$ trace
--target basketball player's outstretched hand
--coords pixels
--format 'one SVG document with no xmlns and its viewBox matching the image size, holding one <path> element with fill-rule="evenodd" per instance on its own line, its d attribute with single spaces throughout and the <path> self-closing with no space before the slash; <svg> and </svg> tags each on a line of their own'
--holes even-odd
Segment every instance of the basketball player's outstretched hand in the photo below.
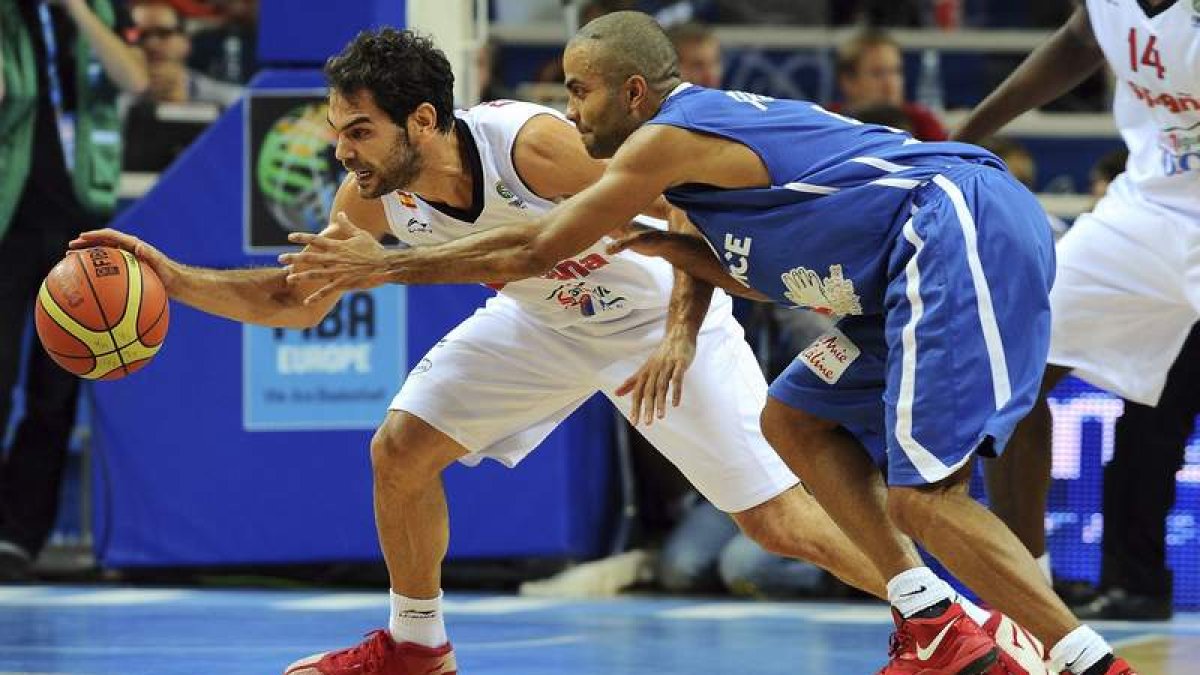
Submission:
<svg viewBox="0 0 1200 675">
<path fill-rule="evenodd" d="M 304 299 L 306 304 L 312 304 L 334 294 L 352 290 L 367 290 L 387 283 L 387 250 L 372 234 L 355 226 L 344 212 L 338 212 L 330 226 L 319 234 L 305 233 L 290 233 L 288 239 L 293 243 L 306 245 L 302 252 L 279 255 L 278 261 L 289 268 L 288 284 L 315 283 L 323 284 Z"/>
<path fill-rule="evenodd" d="M 695 357 L 695 344 L 693 339 L 681 336 L 670 336 L 663 341 L 655 352 L 637 372 L 620 385 L 616 391 L 618 396 L 632 394 L 630 422 L 636 426 L 643 420 L 647 426 L 652 425 L 655 415 L 660 420 L 665 416 L 669 397 L 673 407 L 679 407 L 682 397 L 684 375 Z"/>
<path fill-rule="evenodd" d="M 111 247 L 126 250 L 151 267 L 161 280 L 169 295 L 178 276 L 175 263 L 155 247 L 132 235 L 110 228 L 102 229 L 82 232 L 68 244 L 69 249 L 75 250 L 96 247 Z"/>
</svg>

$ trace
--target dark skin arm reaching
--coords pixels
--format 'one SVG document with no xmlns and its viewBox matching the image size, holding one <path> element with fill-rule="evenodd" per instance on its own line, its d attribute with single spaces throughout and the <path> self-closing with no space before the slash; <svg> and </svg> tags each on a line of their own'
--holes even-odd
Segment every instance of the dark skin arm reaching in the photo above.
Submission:
<svg viewBox="0 0 1200 675">
<path fill-rule="evenodd" d="M 973 110 L 961 127 L 952 134 L 952 140 L 976 142 L 996 132 L 1021 114 L 1045 104 L 1068 92 L 1097 70 L 1106 59 L 1093 33 L 1085 6 L 1081 3 L 1066 23 L 1053 34 L 1050 39 L 1035 49 L 1003 83 Z"/>
</svg>

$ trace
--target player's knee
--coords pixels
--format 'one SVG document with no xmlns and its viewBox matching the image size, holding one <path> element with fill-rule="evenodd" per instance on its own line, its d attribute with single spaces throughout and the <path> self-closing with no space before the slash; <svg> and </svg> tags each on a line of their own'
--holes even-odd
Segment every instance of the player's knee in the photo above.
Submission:
<svg viewBox="0 0 1200 675">
<path fill-rule="evenodd" d="M 819 505 L 798 486 L 766 502 L 734 517 L 744 534 L 765 550 L 773 554 L 810 561 L 821 564 L 829 554 L 822 542 L 819 531 L 823 525 L 831 522 L 825 517 Z"/>
<path fill-rule="evenodd" d="M 797 438 L 801 438 L 817 433 L 827 433 L 837 428 L 837 423 L 769 399 L 760 416 L 760 426 L 766 440 L 775 448 L 786 447 Z"/>
<path fill-rule="evenodd" d="M 406 413 L 391 413 L 373 436 L 370 447 L 373 472 L 377 479 L 385 477 L 389 484 L 402 488 L 406 486 L 420 487 L 436 477 L 447 464 L 436 450 L 436 440 L 423 430 L 427 426 L 418 419 Z"/>
</svg>

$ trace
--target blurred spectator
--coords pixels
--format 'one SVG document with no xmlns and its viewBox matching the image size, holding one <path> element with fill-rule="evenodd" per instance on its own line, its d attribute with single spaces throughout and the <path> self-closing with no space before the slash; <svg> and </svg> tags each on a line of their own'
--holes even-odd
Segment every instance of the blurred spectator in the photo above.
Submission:
<svg viewBox="0 0 1200 675">
<path fill-rule="evenodd" d="M 52 3 L 0 0 L 0 54 L 5 95 L 0 103 L 0 264 L 0 315 L 6 318 L 0 325 L 0 429 L 8 423 L 22 357 L 22 341 L 40 283 L 52 266 L 61 261 L 68 242 L 81 230 L 104 226 L 115 205 L 121 158 L 116 98 L 120 89 L 137 95 L 146 89 L 148 79 L 142 55 L 119 38 L 132 24 L 125 4 L 117 0 L 57 0 Z M 75 419 L 79 379 L 56 365 L 36 342 L 25 353 L 24 412 L 18 420 L 8 452 L 0 455 L 0 581 L 22 579 L 46 542 L 56 518 L 69 438 Z"/>
<path fill-rule="evenodd" d="M 703 499 L 699 497 L 666 541 L 659 558 L 658 575 L 661 586 L 667 591 L 679 593 L 711 592 L 725 590 L 738 596 L 781 598 L 810 597 L 822 593 L 828 587 L 826 572 L 810 563 L 771 554 L 741 532 L 731 518 Z"/>
<path fill-rule="evenodd" d="M 1014 140 L 1003 137 L 993 136 L 980 141 L 979 145 L 990 151 L 1004 161 L 1012 175 L 1031 191 L 1035 191 L 1036 175 L 1036 164 L 1032 155 L 1025 146 Z M 1069 226 L 1064 220 L 1047 212 L 1047 220 L 1056 241 L 1065 234 Z"/>
<path fill-rule="evenodd" d="M 1183 466 L 1189 438 L 1194 432 L 1200 407 L 1200 328 L 1194 325 L 1170 370 L 1158 406 L 1150 407 L 1126 400 L 1124 413 L 1116 423 L 1113 456 L 1104 469 L 1102 509 L 1104 527 L 1101 544 L 1101 574 L 1098 594 L 1091 601 L 1071 608 L 1081 620 L 1167 620 L 1173 616 L 1173 574 L 1166 563 L 1166 520 L 1177 499 L 1177 474 Z"/>
<path fill-rule="evenodd" d="M 666 31 L 678 55 L 680 74 L 683 80 L 701 86 L 711 88 L 720 88 L 723 80 L 723 66 L 720 41 L 710 27 L 694 22 L 686 22 L 671 27 Z"/>
<path fill-rule="evenodd" d="M 188 65 L 195 70 L 222 81 L 245 85 L 253 75 L 256 69 L 258 1 L 254 0 L 210 0 L 210 4 L 217 9 L 220 22 L 217 26 L 196 32 L 192 37 L 192 48 Z"/>
<path fill-rule="evenodd" d="M 242 87 L 214 79 L 189 68 L 185 62 L 191 49 L 191 41 L 185 30 L 178 10 L 164 0 L 139 3 L 132 8 L 137 42 L 146 58 L 149 76 L 149 88 L 142 98 L 157 103 L 214 103 L 226 108 L 236 102 L 243 92 Z"/>
<path fill-rule="evenodd" d="M 480 47 L 476 54 L 476 83 L 478 87 L 476 101 L 490 101 L 513 98 L 513 94 L 500 79 L 498 56 L 498 47 L 495 42 L 489 41 Z"/>
<path fill-rule="evenodd" d="M 901 108 L 909 120 L 908 126 L 916 138 L 927 141 L 938 141 L 947 139 L 947 131 L 933 112 L 920 104 L 905 101 L 905 79 L 902 53 L 898 43 L 885 31 L 867 28 L 859 32 L 837 47 L 836 70 L 842 101 L 829 106 L 834 111 L 856 110 L 883 104 Z"/>
</svg>

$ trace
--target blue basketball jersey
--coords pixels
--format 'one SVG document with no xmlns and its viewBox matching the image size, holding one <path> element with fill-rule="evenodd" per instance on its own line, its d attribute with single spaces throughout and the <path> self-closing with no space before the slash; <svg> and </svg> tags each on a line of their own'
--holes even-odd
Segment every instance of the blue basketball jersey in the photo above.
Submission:
<svg viewBox="0 0 1200 675">
<path fill-rule="evenodd" d="M 832 315 L 879 314 L 887 275 L 887 257 L 908 215 L 911 189 L 954 166 L 981 163 L 1003 168 L 1001 160 L 978 146 L 951 142 L 923 143 L 896 129 L 864 123 L 826 110 L 813 103 L 684 85 L 666 100 L 651 124 L 664 124 L 723 137 L 740 143 L 755 151 L 765 165 L 773 185 L 754 189 L 725 189 L 696 185 L 679 186 L 664 193 L 666 198 L 689 215 L 734 277 L 785 305 L 804 307 Z M 824 288 L 811 287 L 821 281 L 834 295 L 822 298 Z"/>
<path fill-rule="evenodd" d="M 809 103 L 687 86 L 670 96 L 652 122 L 728 138 L 755 151 L 766 166 L 772 185 L 753 189 L 725 189 L 693 184 L 670 189 L 665 196 L 689 215 L 733 276 L 781 304 L 813 310 L 841 319 L 836 327 L 805 348 L 770 387 L 771 399 L 843 425 L 881 463 L 892 485 L 934 484 L 954 474 L 977 452 L 998 454 L 1037 396 L 1049 341 L 1049 294 L 1054 268 L 1053 246 L 1045 215 L 1034 196 L 1010 175 L 997 157 L 978 147 L 956 143 L 922 143 L 895 129 L 860 123 Z"/>
</svg>

